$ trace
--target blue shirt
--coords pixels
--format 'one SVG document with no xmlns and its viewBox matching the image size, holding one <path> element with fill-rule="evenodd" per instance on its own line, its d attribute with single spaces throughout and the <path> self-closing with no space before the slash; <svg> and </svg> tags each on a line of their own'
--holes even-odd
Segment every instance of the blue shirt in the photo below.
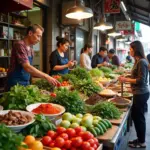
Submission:
<svg viewBox="0 0 150 150">
<path fill-rule="evenodd" d="M 103 57 L 98 54 L 97 54 L 93 56 L 92 61 L 92 65 L 91 63 L 92 68 L 96 68 L 98 64 L 100 64 L 104 62 L 105 60 Z"/>
</svg>

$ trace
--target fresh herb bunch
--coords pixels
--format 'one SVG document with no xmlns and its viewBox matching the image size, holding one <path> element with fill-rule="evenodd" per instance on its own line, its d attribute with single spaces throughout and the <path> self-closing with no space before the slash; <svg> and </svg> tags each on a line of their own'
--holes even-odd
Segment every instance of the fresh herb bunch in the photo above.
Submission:
<svg viewBox="0 0 150 150">
<path fill-rule="evenodd" d="M 47 80 L 41 79 L 35 82 L 36 87 L 37 85 L 39 89 L 43 89 L 49 91 L 49 92 L 53 92 L 54 90 L 54 85 L 50 84 Z"/>
<path fill-rule="evenodd" d="M 79 81 L 75 83 L 75 88 L 81 92 L 83 92 L 85 95 L 90 96 L 95 93 L 97 93 L 101 91 L 101 88 L 95 84 L 95 83 L 90 80 L 84 80 L 86 79 L 82 80 L 79 80 Z"/>
<path fill-rule="evenodd" d="M 101 102 L 99 103 L 98 103 L 93 106 L 92 105 L 91 113 L 95 115 L 97 115 L 103 118 L 108 119 L 119 119 L 121 115 L 121 113 L 119 109 L 113 104 L 110 102 Z"/>
<path fill-rule="evenodd" d="M 76 91 L 69 91 L 68 89 L 64 88 L 62 89 L 58 89 L 60 90 L 56 91 L 56 94 L 57 96 L 51 99 L 53 100 L 50 102 L 54 103 L 59 104 L 65 107 L 66 111 L 71 113 L 74 114 L 80 113 L 84 113 L 85 105 L 84 101 L 81 100 L 78 92 Z"/>
<path fill-rule="evenodd" d="M 89 73 L 86 69 L 78 67 L 76 68 L 69 73 L 76 75 L 75 76 L 79 79 L 87 79 L 87 80 L 91 79 L 91 77 Z"/>
<path fill-rule="evenodd" d="M 75 81 L 76 83 L 78 79 L 77 78 L 74 74 L 64 74 L 63 76 L 62 74 L 62 79 L 65 81 L 69 81 L 73 83 L 74 85 Z"/>
<path fill-rule="evenodd" d="M 101 66 L 103 67 L 98 68 L 105 73 L 112 73 L 112 69 L 107 67 Z"/>
<path fill-rule="evenodd" d="M 33 135 L 35 137 L 41 137 L 45 135 L 46 135 L 47 131 L 50 130 L 54 130 L 56 129 L 55 125 L 51 122 L 49 118 L 41 114 L 40 115 L 36 115 L 35 118 L 35 122 L 27 127 L 28 128 L 23 129 L 22 133 L 25 135 Z"/>
<path fill-rule="evenodd" d="M 12 87 L 10 91 L 4 94 L 2 98 L 0 99 L 0 103 L 4 103 L 3 104 L 6 110 L 7 109 L 14 109 L 25 110 L 27 105 L 32 104 L 38 102 L 48 102 L 50 98 L 50 96 L 42 94 L 41 93 L 38 87 L 34 85 L 30 85 L 26 87 L 25 87 L 21 85 L 14 85 L 16 86 Z"/>
<path fill-rule="evenodd" d="M 18 147 L 21 146 L 21 141 L 22 143 L 24 138 L 21 134 L 17 134 L 15 133 L 9 128 L 5 125 L 4 124 L 0 124 L 0 150 L 18 150 Z"/>
</svg>

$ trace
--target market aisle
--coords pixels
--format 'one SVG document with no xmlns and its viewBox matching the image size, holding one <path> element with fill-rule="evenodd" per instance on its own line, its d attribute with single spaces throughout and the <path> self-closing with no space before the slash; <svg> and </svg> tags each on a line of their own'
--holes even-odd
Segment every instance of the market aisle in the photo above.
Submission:
<svg viewBox="0 0 150 150">
<path fill-rule="evenodd" d="M 147 128 L 146 135 L 146 140 L 147 148 L 145 149 L 138 148 L 140 149 L 135 148 L 138 150 L 150 150 L 150 98 L 148 101 L 149 109 L 148 113 L 146 115 Z M 132 140 L 136 138 L 136 133 L 135 132 L 134 125 L 130 128 L 130 132 L 128 133 L 127 134 L 122 147 L 120 150 L 135 150 L 133 148 L 129 148 L 127 145 L 127 142 L 130 140 Z"/>
</svg>

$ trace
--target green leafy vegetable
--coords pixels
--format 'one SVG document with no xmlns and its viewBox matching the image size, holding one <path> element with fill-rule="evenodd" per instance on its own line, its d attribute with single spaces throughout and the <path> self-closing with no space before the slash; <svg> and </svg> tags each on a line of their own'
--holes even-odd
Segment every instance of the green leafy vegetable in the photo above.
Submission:
<svg viewBox="0 0 150 150">
<path fill-rule="evenodd" d="M 97 115 L 103 118 L 108 119 L 119 119 L 121 114 L 120 110 L 113 104 L 110 102 L 100 102 L 102 103 L 98 103 L 93 106 L 92 107 L 91 111 L 90 112 L 95 115 Z"/>
<path fill-rule="evenodd" d="M 59 89 L 59 91 L 56 91 L 56 95 L 58 95 L 54 98 L 53 98 L 51 102 L 58 104 L 59 104 L 65 107 L 66 111 L 71 113 L 74 114 L 80 113 L 84 113 L 85 105 L 85 103 L 81 100 L 79 95 L 77 91 L 69 91 L 69 90 L 65 88 L 63 89 Z"/>
<path fill-rule="evenodd" d="M 25 135 L 32 135 L 36 137 L 41 137 L 45 135 L 46 135 L 47 131 L 50 130 L 54 130 L 56 129 L 55 125 L 51 122 L 49 118 L 45 116 L 40 114 L 41 115 L 36 115 L 35 117 L 35 121 L 34 123 L 30 125 L 21 132 Z"/>
<path fill-rule="evenodd" d="M 97 68 L 95 68 L 89 71 L 92 77 L 97 77 L 98 75 L 98 77 L 102 76 L 103 78 L 104 74 L 103 71 L 102 71 Z"/>
<path fill-rule="evenodd" d="M 17 86 L 12 87 L 10 91 L 4 94 L 2 98 L 0 99 L 0 103 L 4 103 L 3 104 L 6 110 L 7 109 L 14 109 L 25 110 L 27 105 L 38 102 L 48 102 L 50 98 L 51 97 L 43 94 L 42 95 L 38 87 L 34 85 L 30 85 L 26 87 L 19 85 L 15 85 Z"/>
<path fill-rule="evenodd" d="M 103 67 L 98 68 L 105 73 L 112 73 L 112 69 L 107 67 L 101 66 Z"/>
<path fill-rule="evenodd" d="M 75 81 L 76 83 L 78 79 L 77 78 L 74 74 L 64 74 L 63 76 L 62 74 L 62 79 L 66 81 L 71 81 L 74 85 Z"/>
<path fill-rule="evenodd" d="M 18 148 L 21 144 L 21 142 L 22 142 L 24 138 L 21 134 L 17 134 L 12 131 L 12 130 L 7 127 L 5 126 L 7 125 L 1 124 L 0 125 L 0 150 L 18 150 Z"/>
</svg>

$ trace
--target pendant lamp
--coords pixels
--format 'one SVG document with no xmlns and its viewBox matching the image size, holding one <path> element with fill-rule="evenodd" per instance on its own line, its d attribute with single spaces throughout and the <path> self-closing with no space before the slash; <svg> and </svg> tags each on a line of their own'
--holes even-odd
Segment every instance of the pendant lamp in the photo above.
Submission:
<svg viewBox="0 0 150 150">
<path fill-rule="evenodd" d="M 120 32 L 116 31 L 113 29 L 112 29 L 108 32 L 108 36 L 115 37 L 120 36 L 122 34 Z"/>
<path fill-rule="evenodd" d="M 129 37 L 128 37 L 127 41 L 124 42 L 129 45 L 132 41 L 131 41 Z"/>
<path fill-rule="evenodd" d="M 85 19 L 89 18 L 93 16 L 93 12 L 91 8 L 85 7 L 84 4 L 83 0 L 75 0 L 75 6 L 73 6 L 73 7 L 68 9 L 65 16 L 68 18 L 73 19 L 79 19 L 77 20 Z"/>
</svg>

